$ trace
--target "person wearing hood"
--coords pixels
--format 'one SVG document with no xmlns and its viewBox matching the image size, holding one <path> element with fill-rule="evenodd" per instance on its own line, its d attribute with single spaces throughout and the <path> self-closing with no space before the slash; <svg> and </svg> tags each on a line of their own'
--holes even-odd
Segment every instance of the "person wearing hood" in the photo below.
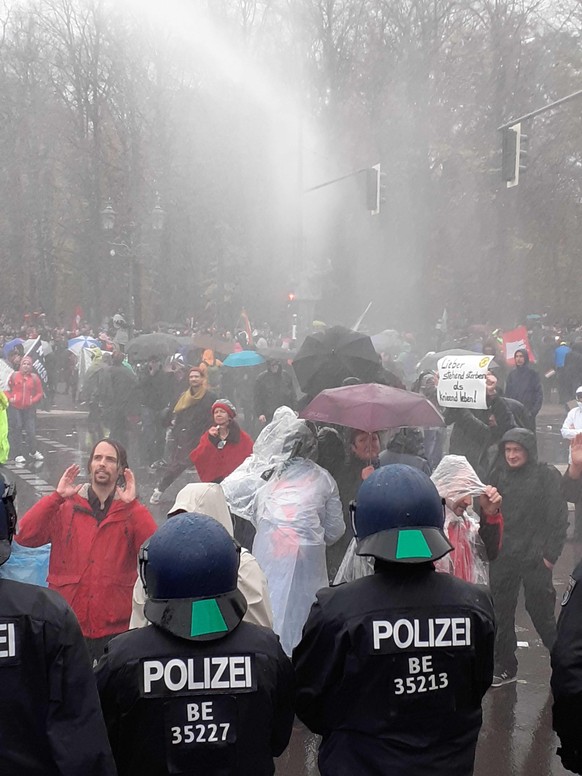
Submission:
<svg viewBox="0 0 582 776">
<path fill-rule="evenodd" d="M 252 505 L 256 534 L 253 546 L 253 553 L 267 577 L 273 610 L 274 630 L 280 637 L 283 649 L 288 656 L 301 637 L 301 632 L 318 590 L 328 585 L 326 565 L 326 546 L 330 546 L 342 536 L 345 530 L 342 508 L 336 483 L 331 476 L 311 459 L 317 455 L 317 439 L 304 421 L 296 420 L 288 430 L 283 446 L 284 460 L 262 475 L 267 483 L 258 490 Z"/>
<path fill-rule="evenodd" d="M 563 438 L 570 441 L 577 437 L 582 431 L 582 385 L 576 389 L 576 406 L 569 411 L 562 425 L 561 434 Z M 582 540 L 582 493 L 575 492 L 573 498 L 567 499 L 575 504 L 575 521 L 574 536 L 576 540 Z M 569 455 L 569 463 L 572 464 L 570 448 Z"/>
<path fill-rule="evenodd" d="M 508 374 L 505 391 L 505 397 L 521 402 L 531 417 L 535 419 L 541 408 L 543 401 L 543 390 L 539 375 L 530 365 L 528 351 L 524 348 L 518 348 L 514 354 L 515 368 Z"/>
<path fill-rule="evenodd" d="M 266 578 L 254 556 L 247 549 L 241 548 L 240 561 L 238 572 L 238 588 L 244 596 L 248 607 L 243 619 L 248 622 L 271 628 L 273 624 L 273 618 Z M 193 483 L 187 485 L 178 492 L 175 503 L 168 513 L 168 519 L 183 513 L 199 513 L 215 518 L 233 537 L 233 521 L 221 485 L 214 483 Z M 129 627 L 131 629 L 145 626 L 148 622 L 144 614 L 144 606 L 147 600 L 142 580 L 138 575 L 133 591 L 132 612 Z"/>
<path fill-rule="evenodd" d="M 482 483 L 464 456 L 449 455 L 444 457 L 433 473 L 431 478 L 445 504 L 445 532 L 454 550 L 434 564 L 438 571 L 444 571 L 467 581 L 479 584 L 489 584 L 489 561 L 496 559 L 501 546 L 503 530 L 503 518 L 501 514 L 502 498 L 496 488 Z M 473 511 L 473 499 L 479 499 L 480 514 L 479 518 Z"/>
<path fill-rule="evenodd" d="M 108 399 L 107 395 L 106 367 L 103 357 L 103 352 L 100 348 L 95 346 L 88 349 L 91 358 L 91 362 L 83 378 L 79 395 L 80 404 L 88 406 L 87 427 L 87 440 L 90 445 L 94 444 L 97 440 L 105 436 L 104 417 L 104 408 Z"/>
<path fill-rule="evenodd" d="M 167 521 L 139 551 L 139 570 L 146 592 L 145 615 L 152 626 L 128 631 L 112 640 L 96 669 L 96 679 L 105 721 L 119 776 L 161 776 L 165 774 L 200 774 L 206 776 L 272 776 L 276 769 L 272 758 L 280 756 L 289 742 L 293 725 L 293 669 L 273 631 L 242 620 L 248 604 L 237 586 L 240 548 L 226 529 L 210 516 L 186 512 Z"/>
<path fill-rule="evenodd" d="M 294 410 L 297 403 L 292 381 L 290 375 L 283 369 L 281 361 L 273 358 L 266 358 L 266 369 L 257 376 L 253 389 L 254 413 L 259 422 L 262 426 L 271 422 L 275 410 L 281 406 L 287 406 Z"/>
<path fill-rule="evenodd" d="M 449 453 L 465 456 L 480 478 L 487 478 L 498 452 L 497 445 L 506 431 L 518 427 L 524 427 L 535 431 L 535 426 L 522 404 L 515 400 L 506 398 L 498 384 L 498 379 L 492 364 L 486 375 L 486 396 L 487 408 L 471 410 L 457 407 L 444 409 L 444 417 L 447 425 L 454 424 L 450 439 Z"/>
<path fill-rule="evenodd" d="M 497 623 L 494 687 L 516 682 L 518 665 L 516 655 L 515 613 L 520 589 L 523 585 L 526 609 L 544 645 L 551 650 L 556 637 L 556 624 L 554 612 L 556 594 L 552 580 L 552 570 L 562 551 L 566 537 L 567 521 L 567 504 L 560 487 L 561 475 L 554 466 L 538 462 L 535 435 L 527 429 L 515 428 L 505 433 L 499 445 L 500 456 L 489 480 L 502 496 L 504 525 L 502 546 L 498 556 L 490 565 L 490 582 L 494 600 Z"/>
<path fill-rule="evenodd" d="M 204 368 L 206 371 L 209 387 L 215 394 L 220 395 L 221 382 L 221 373 L 222 361 L 216 358 L 214 351 L 211 349 L 207 349 L 203 351 L 202 360 L 200 366 Z"/>
<path fill-rule="evenodd" d="M 213 403 L 211 410 L 214 424 L 201 438 L 199 443 L 190 453 L 190 460 L 195 466 L 201 481 L 219 483 L 236 469 L 253 451 L 253 440 L 238 424 L 235 420 L 237 413 L 233 404 L 228 399 L 219 399 Z"/>
</svg>

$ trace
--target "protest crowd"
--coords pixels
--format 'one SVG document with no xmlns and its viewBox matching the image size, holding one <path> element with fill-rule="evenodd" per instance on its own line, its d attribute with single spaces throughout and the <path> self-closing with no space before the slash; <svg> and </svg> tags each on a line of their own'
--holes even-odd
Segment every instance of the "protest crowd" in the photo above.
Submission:
<svg viewBox="0 0 582 776">
<path fill-rule="evenodd" d="M 43 313 L 29 314 L 23 322 L 0 321 L 0 676 L 6 696 L 17 701 L 0 708 L 0 773 L 8 775 L 273 774 L 297 724 L 319 736 L 318 768 L 322 774 L 473 774 L 485 693 L 519 681 L 516 617 L 519 595 L 552 664 L 553 720 L 564 768 L 582 774 L 582 564 L 575 568 L 557 621 L 553 571 L 568 538 L 568 501 L 576 506 L 572 540 L 582 541 L 582 326 L 553 324 L 537 314 L 504 331 L 491 325 L 447 326 L 446 315 L 425 350 L 413 333 L 387 329 L 375 335 L 314 321 L 300 341 L 265 324 L 254 329 L 244 311 L 231 332 L 189 322 L 135 333 L 121 310 L 95 329 L 78 314 L 69 325 L 51 326 Z M 37 415 L 64 408 L 82 418 L 84 466 L 70 462 L 53 491 L 17 515 L 18 473 L 28 466 L 40 472 L 48 455 L 36 433 Z M 536 417 L 549 402 L 563 410 L 562 436 L 569 446 L 569 464 L 563 473 L 539 458 Z"/>
</svg>

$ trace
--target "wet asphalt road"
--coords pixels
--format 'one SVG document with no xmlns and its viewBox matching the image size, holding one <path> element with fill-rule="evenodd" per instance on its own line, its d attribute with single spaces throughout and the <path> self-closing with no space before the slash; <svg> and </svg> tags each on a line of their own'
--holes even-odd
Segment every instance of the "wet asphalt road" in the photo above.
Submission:
<svg viewBox="0 0 582 776">
<path fill-rule="evenodd" d="M 549 656 L 535 632 L 521 600 L 517 613 L 519 671 L 517 684 L 489 690 L 483 703 L 484 719 L 477 751 L 475 776 L 559 776 L 567 773 L 556 754 L 557 740 L 551 729 L 551 695 L 549 689 Z M 5 467 L 16 480 L 18 492 L 17 506 L 20 516 L 41 496 L 52 492 L 65 468 L 72 463 L 79 463 L 84 472 L 89 449 L 83 413 L 73 413 L 58 408 L 50 413 L 39 413 L 37 428 L 39 448 L 45 456 L 45 462 L 19 466 L 9 463 Z M 290 746 L 277 763 L 276 776 L 316 776 L 318 772 L 316 765 L 317 739 L 297 723 Z M 558 432 L 564 415 L 559 408 L 544 408 L 538 423 L 538 440 L 540 459 L 556 464 L 566 464 L 567 454 Z M 554 582 L 557 592 L 557 610 L 571 571 L 582 555 L 582 544 L 569 541 L 554 570 Z M 137 477 L 139 498 L 147 504 L 157 477 L 140 464 L 134 444 L 129 449 L 129 462 Z M 192 473 L 185 472 L 166 493 L 161 505 L 149 507 L 156 520 L 162 522 L 178 490 L 192 479 Z M 66 397 L 57 397 L 57 407 L 68 407 Z"/>
</svg>

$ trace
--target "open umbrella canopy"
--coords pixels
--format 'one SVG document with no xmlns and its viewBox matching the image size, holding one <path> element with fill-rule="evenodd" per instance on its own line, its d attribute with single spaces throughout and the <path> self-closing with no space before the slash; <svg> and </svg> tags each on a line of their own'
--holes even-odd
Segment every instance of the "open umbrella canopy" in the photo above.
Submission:
<svg viewBox="0 0 582 776">
<path fill-rule="evenodd" d="M 244 350 L 234 353 L 232 353 L 226 357 L 223 363 L 223 366 L 232 367 L 242 367 L 255 366 L 264 363 L 265 359 L 258 353 L 255 351 Z"/>
<path fill-rule="evenodd" d="M 298 417 L 321 423 L 330 423 L 370 432 L 399 427 L 437 427 L 445 425 L 442 417 L 436 409 L 424 396 L 400 389 L 373 383 L 369 383 L 324 390 L 309 403 Z"/>
<path fill-rule="evenodd" d="M 314 395 L 325 389 L 340 386 L 346 378 L 354 377 L 366 382 L 376 379 L 380 365 L 378 356 L 369 336 L 340 326 L 335 326 L 327 330 L 306 337 L 293 361 L 293 367 L 300 386 L 305 393 Z"/>
<path fill-rule="evenodd" d="M 143 334 L 133 339 L 128 343 L 126 351 L 129 361 L 134 362 L 146 360 L 151 357 L 156 356 L 164 357 L 176 352 L 179 346 L 176 337 L 162 332 Z"/>
<path fill-rule="evenodd" d="M 6 356 L 18 345 L 24 345 L 24 340 L 20 338 L 14 338 L 5 344 L 3 348 L 4 356 Z"/>
<path fill-rule="evenodd" d="M 82 348 L 101 347 L 100 341 L 94 338 L 86 336 L 79 336 L 74 338 L 69 339 L 67 344 L 68 350 L 69 350 L 78 356 Z"/>
</svg>

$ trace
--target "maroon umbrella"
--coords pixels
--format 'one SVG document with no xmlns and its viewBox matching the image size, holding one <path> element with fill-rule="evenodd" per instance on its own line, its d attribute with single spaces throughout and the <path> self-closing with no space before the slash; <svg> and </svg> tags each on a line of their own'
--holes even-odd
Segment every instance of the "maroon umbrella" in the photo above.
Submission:
<svg viewBox="0 0 582 776">
<path fill-rule="evenodd" d="M 375 383 L 369 383 L 323 390 L 304 408 L 298 417 L 321 423 L 331 423 L 370 432 L 399 427 L 437 427 L 445 425 L 442 416 L 423 395 Z"/>
</svg>

